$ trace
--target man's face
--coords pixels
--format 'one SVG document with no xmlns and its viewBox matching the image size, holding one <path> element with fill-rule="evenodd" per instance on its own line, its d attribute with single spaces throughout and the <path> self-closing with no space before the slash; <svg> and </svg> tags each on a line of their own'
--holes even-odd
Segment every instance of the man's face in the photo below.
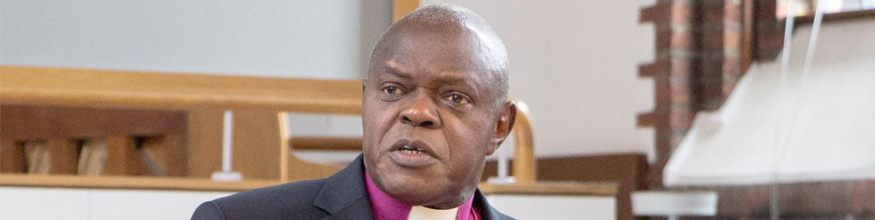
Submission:
<svg viewBox="0 0 875 220">
<path fill-rule="evenodd" d="M 471 196 L 482 173 L 485 157 L 494 151 L 506 133 L 496 132 L 502 106 L 497 104 L 502 98 L 492 73 L 481 67 L 485 55 L 477 51 L 478 39 L 458 29 L 449 28 L 443 31 L 435 31 L 435 26 L 416 26 L 390 32 L 384 40 L 382 49 L 374 52 L 368 78 L 365 82 L 363 102 L 364 149 L 365 165 L 378 187 L 388 194 L 408 204 L 444 208 L 454 207 Z"/>
</svg>

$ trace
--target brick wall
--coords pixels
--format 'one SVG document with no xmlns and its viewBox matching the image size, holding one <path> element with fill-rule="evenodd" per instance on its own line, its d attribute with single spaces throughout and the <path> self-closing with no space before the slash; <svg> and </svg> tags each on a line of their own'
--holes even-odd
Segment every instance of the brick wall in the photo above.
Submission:
<svg viewBox="0 0 875 220">
<path fill-rule="evenodd" d="M 762 44 L 773 44 L 775 35 L 770 33 L 782 33 L 772 29 L 758 39 L 753 33 L 758 18 L 765 21 L 763 27 L 776 28 L 779 23 L 774 17 L 774 1 L 736 0 L 660 0 L 653 6 L 641 10 L 641 22 L 653 22 L 656 32 L 656 58 L 653 63 L 643 65 L 639 67 L 639 76 L 653 79 L 656 90 L 654 111 L 638 115 L 638 125 L 644 127 L 653 127 L 656 131 L 656 147 L 657 161 L 648 171 L 648 182 L 651 187 L 661 188 L 661 173 L 671 154 L 690 127 L 696 112 L 703 110 L 717 110 L 723 104 L 753 60 L 757 53 L 772 59 L 778 54 L 772 50 L 780 50 L 780 40 L 777 48 L 767 47 L 755 50 L 758 41 L 768 41 Z M 760 4 L 767 5 L 771 2 L 771 19 L 761 18 L 753 11 Z"/>
<path fill-rule="evenodd" d="M 720 108 L 753 61 L 775 61 L 783 46 L 783 20 L 777 20 L 775 12 L 776 0 L 659 0 L 654 6 L 642 9 L 640 22 L 648 22 L 654 24 L 656 35 L 656 57 L 653 62 L 639 66 L 639 76 L 653 79 L 656 91 L 654 111 L 638 115 L 638 126 L 653 127 L 656 131 L 655 143 L 657 161 L 647 170 L 647 184 L 650 189 L 662 189 L 662 171 L 671 154 L 689 128 L 696 112 L 703 110 L 716 110 Z M 791 219 L 843 219 L 847 217 L 863 219 L 875 219 L 875 181 L 865 181 L 785 184 L 779 185 L 778 190 L 781 217 Z M 768 219 L 771 199 L 771 186 L 702 187 L 692 188 L 673 188 L 668 190 L 714 190 L 720 196 L 717 219 Z"/>
</svg>

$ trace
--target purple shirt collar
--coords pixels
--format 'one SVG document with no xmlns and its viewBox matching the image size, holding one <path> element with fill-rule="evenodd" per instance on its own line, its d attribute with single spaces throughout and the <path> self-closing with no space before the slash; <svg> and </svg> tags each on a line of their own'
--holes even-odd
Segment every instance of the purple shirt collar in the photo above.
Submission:
<svg viewBox="0 0 875 220">
<path fill-rule="evenodd" d="M 412 206 L 401 202 L 393 198 L 378 188 L 374 183 L 366 169 L 365 174 L 366 188 L 368 192 L 372 210 L 372 214 L 375 220 L 406 220 L 410 213 Z M 476 210 L 472 208 L 473 196 L 458 208 L 457 220 L 478 220 L 479 216 Z"/>
</svg>

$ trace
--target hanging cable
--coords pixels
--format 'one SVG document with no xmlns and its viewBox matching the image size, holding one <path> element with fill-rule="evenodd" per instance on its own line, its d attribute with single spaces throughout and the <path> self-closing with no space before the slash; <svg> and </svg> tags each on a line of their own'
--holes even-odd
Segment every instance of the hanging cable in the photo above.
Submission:
<svg viewBox="0 0 875 220">
<path fill-rule="evenodd" d="M 784 37 L 782 52 L 781 65 L 779 79 L 779 86 L 777 98 L 778 100 L 778 112 L 781 112 L 784 106 L 783 101 L 784 92 L 786 85 L 786 80 L 789 69 L 791 48 L 792 33 L 794 22 L 793 0 L 786 0 L 786 10 L 787 14 L 785 26 Z M 780 115 L 776 117 L 775 136 L 774 143 L 772 149 L 772 162 L 771 166 L 772 174 L 770 208 L 771 220 L 778 220 L 780 216 L 779 207 L 778 174 L 778 160 L 777 156 L 779 151 L 779 147 L 782 146 L 783 126 L 780 126 L 783 124 L 784 115 Z"/>
<path fill-rule="evenodd" d="M 771 219 L 775 220 L 779 219 L 780 215 L 779 203 L 778 178 L 781 162 L 788 146 L 786 146 L 792 132 L 788 132 L 793 126 L 797 114 L 796 105 L 800 96 L 797 92 L 789 105 L 779 105 L 779 109 L 782 107 L 791 113 L 778 116 L 778 121 L 776 128 L 776 135 L 775 144 L 773 151 L 772 171 L 773 173 L 771 191 Z M 805 91 L 797 88 L 803 86 L 807 83 L 807 77 L 810 72 L 813 57 L 817 42 L 822 21 L 824 1 L 817 1 L 815 8 L 815 15 L 811 34 L 810 34 L 808 46 L 803 63 L 803 68 L 796 91 Z M 779 103 L 787 104 L 783 102 L 786 92 L 790 60 L 791 41 L 794 22 L 794 16 L 792 8 L 792 0 L 787 5 L 788 16 L 785 28 L 784 43 L 781 71 L 779 86 Z M 784 124 L 782 119 L 787 116 L 791 117 Z"/>
</svg>

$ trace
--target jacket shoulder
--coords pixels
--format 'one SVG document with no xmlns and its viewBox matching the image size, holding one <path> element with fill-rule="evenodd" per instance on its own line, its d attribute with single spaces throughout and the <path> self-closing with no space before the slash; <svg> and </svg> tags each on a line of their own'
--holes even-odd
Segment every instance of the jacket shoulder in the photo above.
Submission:
<svg viewBox="0 0 875 220">
<path fill-rule="evenodd" d="M 313 218 L 320 219 L 328 215 L 324 211 L 314 206 L 313 203 L 320 191 L 326 180 L 324 179 L 312 180 L 289 183 L 242 192 L 203 203 L 195 212 L 192 219 L 225 219 L 229 220 L 248 219 L 309 219 Z M 219 216 L 223 218 L 215 218 Z"/>
</svg>

